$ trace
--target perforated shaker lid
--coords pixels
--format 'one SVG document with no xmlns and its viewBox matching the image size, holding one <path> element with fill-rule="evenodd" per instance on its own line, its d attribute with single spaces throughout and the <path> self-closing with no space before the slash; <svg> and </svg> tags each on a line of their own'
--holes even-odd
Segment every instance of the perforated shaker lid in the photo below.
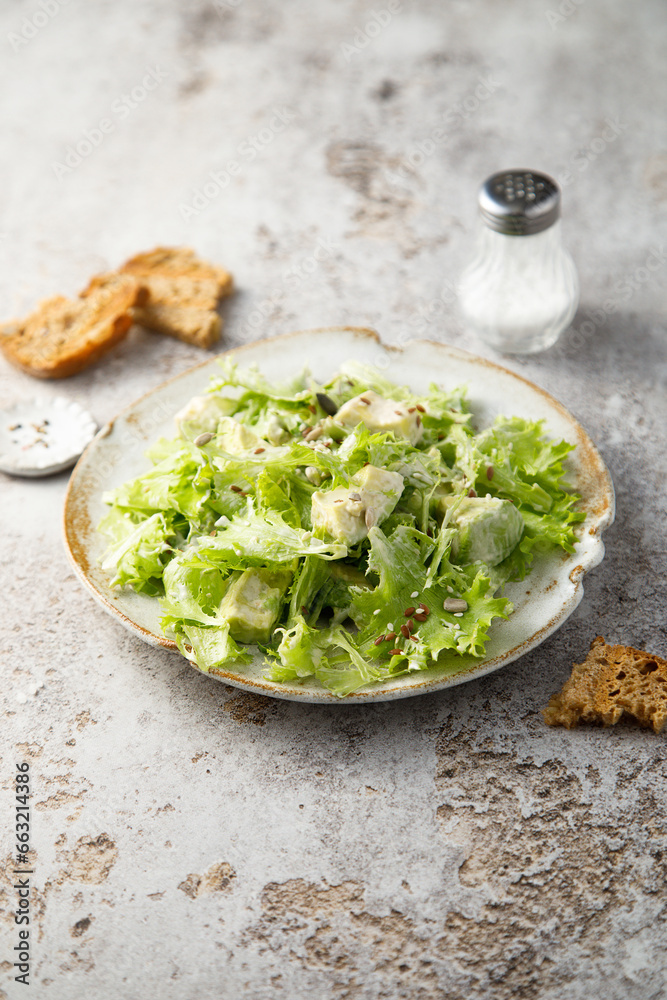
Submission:
<svg viewBox="0 0 667 1000">
<path fill-rule="evenodd" d="M 478 201 L 481 215 L 486 225 L 498 232 L 510 235 L 529 235 L 541 232 L 555 223 L 560 215 L 560 188 L 554 179 L 545 174 L 529 170 L 514 169 L 498 172 L 487 179 L 479 190 Z"/>
</svg>

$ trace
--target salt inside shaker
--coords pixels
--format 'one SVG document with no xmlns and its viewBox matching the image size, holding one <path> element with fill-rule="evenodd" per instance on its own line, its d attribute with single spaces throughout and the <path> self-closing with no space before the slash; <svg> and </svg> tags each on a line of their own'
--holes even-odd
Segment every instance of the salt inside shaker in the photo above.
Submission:
<svg viewBox="0 0 667 1000">
<path fill-rule="evenodd" d="M 553 345 L 572 320 L 578 304 L 579 286 L 574 263 L 562 244 L 560 217 L 560 190 L 556 182 L 546 174 L 528 170 L 506 170 L 490 176 L 481 187 L 478 200 L 482 222 L 474 257 L 459 280 L 459 301 L 464 317 L 481 338 L 500 352 L 521 354 L 538 352 Z"/>
</svg>

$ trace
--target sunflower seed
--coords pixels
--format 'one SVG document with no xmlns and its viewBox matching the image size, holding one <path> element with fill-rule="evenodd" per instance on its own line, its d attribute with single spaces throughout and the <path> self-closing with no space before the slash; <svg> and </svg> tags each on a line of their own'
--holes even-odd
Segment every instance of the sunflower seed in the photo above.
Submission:
<svg viewBox="0 0 667 1000">
<path fill-rule="evenodd" d="M 305 475 L 308 480 L 315 485 L 319 486 L 322 480 L 322 476 L 320 472 L 317 468 L 311 466 L 305 468 Z"/>
<path fill-rule="evenodd" d="M 365 514 L 365 522 L 366 526 L 369 530 L 377 524 L 378 518 L 377 511 L 373 508 L 367 508 Z"/>
<path fill-rule="evenodd" d="M 198 447 L 202 447 L 211 441 L 215 436 L 212 432 L 206 432 L 197 436 L 194 440 L 194 445 Z"/>
<path fill-rule="evenodd" d="M 466 601 L 462 599 L 452 598 L 447 598 L 443 603 L 444 610 L 456 614 L 462 614 L 468 609 L 468 605 Z"/>
</svg>

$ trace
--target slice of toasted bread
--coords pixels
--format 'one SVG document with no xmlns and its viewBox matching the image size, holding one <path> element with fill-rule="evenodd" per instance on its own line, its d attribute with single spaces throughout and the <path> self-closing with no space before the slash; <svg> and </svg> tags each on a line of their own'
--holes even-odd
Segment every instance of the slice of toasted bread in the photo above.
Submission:
<svg viewBox="0 0 667 1000">
<path fill-rule="evenodd" d="M 147 306 L 133 309 L 134 321 L 151 330 L 172 336 L 202 348 L 210 348 L 219 338 L 223 321 L 216 311 L 197 308 L 149 303 Z"/>
<path fill-rule="evenodd" d="M 55 296 L 41 302 L 25 320 L 0 325 L 0 348 L 8 360 L 32 375 L 44 378 L 61 378 L 77 373 L 90 365 L 125 337 L 133 321 L 130 309 L 141 294 L 140 284 L 129 275 L 110 274 L 94 279 L 98 284 L 73 301 L 61 296 Z"/>
<path fill-rule="evenodd" d="M 219 300 L 233 291 L 232 277 L 227 271 L 199 259 L 191 249 L 159 247 L 152 251 L 136 255 L 123 265 L 121 272 L 133 275 L 147 289 L 148 301 L 144 304 L 138 304 L 134 311 L 134 321 L 145 327 L 202 347 L 210 347 L 219 338 L 222 322 L 216 311 Z"/>
<path fill-rule="evenodd" d="M 560 692 L 552 697 L 543 712 L 546 723 L 553 726 L 560 725 L 571 728 L 581 722 L 600 722 L 606 725 L 615 725 L 624 714 L 632 716 L 643 726 L 652 726 L 655 732 L 660 732 L 667 721 L 667 661 L 644 651 L 619 645 L 608 646 L 601 636 L 592 641 L 586 660 L 581 664 L 574 663 L 571 675 Z"/>
</svg>

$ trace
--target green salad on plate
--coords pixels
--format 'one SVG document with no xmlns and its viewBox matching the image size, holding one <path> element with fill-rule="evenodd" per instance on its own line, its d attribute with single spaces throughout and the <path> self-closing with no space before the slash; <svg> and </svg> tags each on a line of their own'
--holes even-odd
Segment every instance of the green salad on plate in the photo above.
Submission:
<svg viewBox="0 0 667 1000">
<path fill-rule="evenodd" d="M 101 565 L 113 575 L 112 585 L 145 593 L 160 601 L 162 629 L 201 671 L 242 670 L 260 648 L 266 659 L 266 677 L 277 684 L 314 678 L 335 695 L 344 696 L 364 686 L 436 666 L 440 655 L 483 658 L 490 625 L 512 614 L 511 602 L 502 594 L 505 582 L 524 579 L 537 552 L 575 549 L 574 525 L 586 516 L 574 508 L 579 498 L 565 483 L 563 461 L 574 446 L 546 438 L 542 423 L 501 415 L 490 428 L 476 429 L 463 389 L 446 392 L 433 383 L 424 394 L 389 382 L 372 367 L 353 362 L 342 365 L 337 375 L 320 385 L 305 371 L 288 384 L 274 385 L 256 370 L 242 370 L 226 359 L 206 393 L 193 399 L 176 415 L 177 436 L 159 439 L 149 450 L 150 471 L 103 495 L 110 508 L 99 527 L 110 543 Z"/>
</svg>

